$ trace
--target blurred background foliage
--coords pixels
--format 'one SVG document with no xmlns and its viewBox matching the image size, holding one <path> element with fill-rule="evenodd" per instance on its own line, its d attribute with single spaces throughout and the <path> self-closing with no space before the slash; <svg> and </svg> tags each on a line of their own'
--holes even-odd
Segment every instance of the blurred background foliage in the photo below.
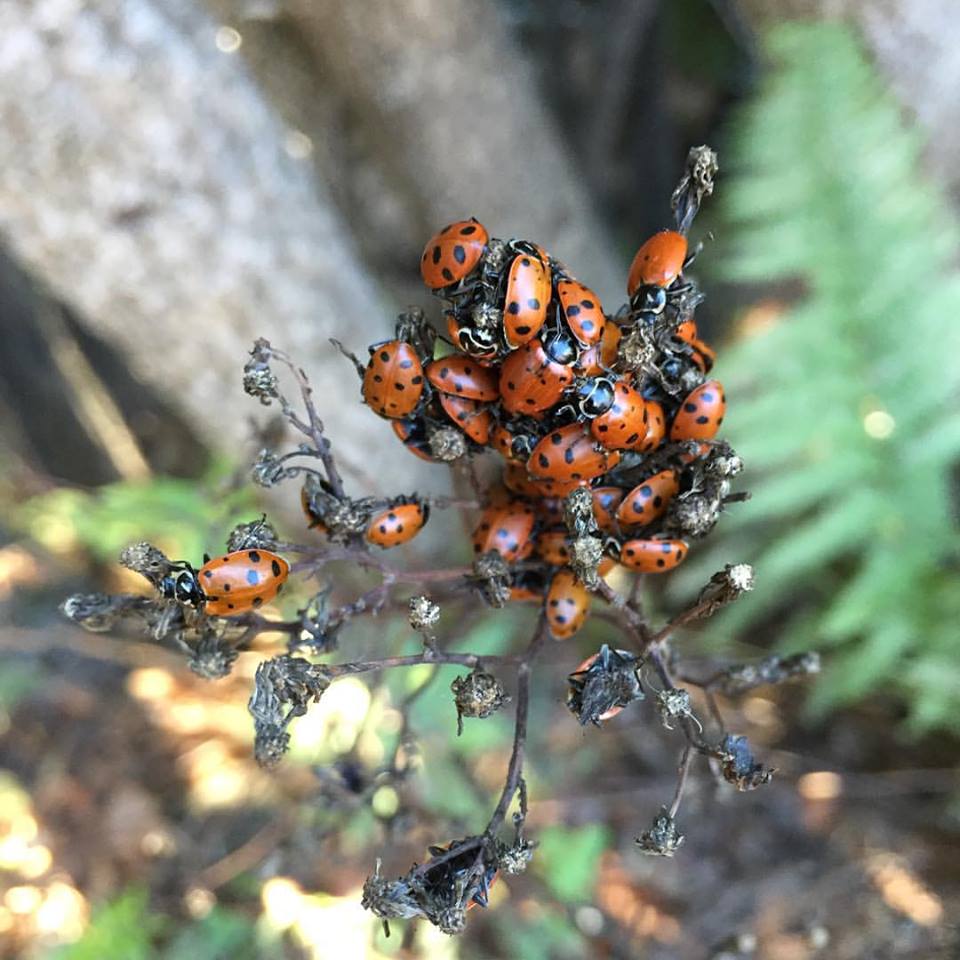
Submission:
<svg viewBox="0 0 960 960">
<path fill-rule="evenodd" d="M 93 204 L 63 213 L 106 232 L 77 294 L 45 256 L 57 236 L 22 242 L 8 197 L 51 215 L 40 195 L 4 186 L 0 379 L 0 764 L 0 947 L 7 956 L 171 960 L 262 957 L 672 958 L 954 957 L 958 796 L 957 522 L 960 374 L 955 171 L 943 162 L 953 125 L 919 82 L 951 70 L 915 53 L 923 29 L 905 2 L 889 20 L 851 1 L 843 23 L 823 20 L 816 4 L 674 0 L 507 0 L 437 8 L 364 0 L 352 5 L 178 0 L 157 16 L 152 0 L 136 0 L 139 27 L 171 46 L 196 35 L 198 50 L 243 63 L 233 69 L 280 120 L 284 156 L 331 195 L 313 210 L 292 173 L 294 208 L 332 218 L 331 242 L 306 247 L 321 265 L 337 251 L 336 270 L 306 285 L 325 291 L 342 282 L 361 319 L 336 303 L 301 301 L 283 279 L 290 237 L 276 240 L 277 301 L 265 304 L 231 289 L 224 308 L 189 299 L 144 230 L 131 245 L 148 269 L 131 295 L 108 230 L 150 218 L 128 183 L 103 225 Z M 246 701 L 260 651 L 241 655 L 234 676 L 211 686 L 188 674 L 174 652 L 117 637 L 79 637 L 57 621 L 56 602 L 73 589 L 143 589 L 113 563 L 121 545 L 144 538 L 194 561 L 237 522 L 265 510 L 294 539 L 301 523 L 292 486 L 274 500 L 256 498 L 244 474 L 260 439 L 232 401 L 250 330 L 272 332 L 288 314 L 308 319 L 275 335 L 305 344 L 305 365 L 331 406 L 352 483 L 365 484 L 390 441 L 337 384 L 320 319 L 366 343 L 387 331 L 392 307 L 421 297 L 412 266 L 435 219 L 490 210 L 558 233 L 561 256 L 578 241 L 618 283 L 638 241 L 666 222 L 670 191 L 688 145 L 706 141 L 721 151 L 719 190 L 694 231 L 705 243 L 695 268 L 709 295 L 697 322 L 721 353 L 716 371 L 731 400 L 725 431 L 747 463 L 742 485 L 754 498 L 729 510 L 714 535 L 650 602 L 673 610 L 724 562 L 755 564 L 757 592 L 682 642 L 709 667 L 718 655 L 750 660 L 776 649 L 821 649 L 826 671 L 806 694 L 764 690 L 724 709 L 781 772 L 771 790 L 729 801 L 703 779 L 690 796 L 686 844 L 673 862 L 639 859 L 631 841 L 672 790 L 676 743 L 656 734 L 648 704 L 609 723 L 602 738 L 571 723 L 561 699 L 570 666 L 616 633 L 600 619 L 541 667 L 532 705 L 531 826 L 541 846 L 528 876 L 499 880 L 461 941 L 397 923 L 390 939 L 359 905 L 359 888 L 378 855 L 398 874 L 430 844 L 476 830 L 501 782 L 512 726 L 509 711 L 467 726 L 455 739 L 449 667 L 414 700 L 409 780 L 396 788 L 370 782 L 404 733 L 399 706 L 431 678 L 429 669 L 336 684 L 294 727 L 290 758 L 273 776 L 253 765 Z M 484 124 L 487 104 L 438 101 L 453 64 L 499 63 L 511 96 L 496 103 L 503 130 L 533 130 L 533 177 Z M 451 614 L 461 648 L 495 654 L 530 632 L 531 610 Z M 432 112 L 473 120 L 458 147 L 483 175 L 442 180 L 459 162 L 423 152 Z M 342 642 L 351 657 L 418 649 L 402 618 L 349 628 Z M 222 247 L 241 251 L 229 269 L 257 277 L 256 243 L 276 228 L 254 216 L 254 239 L 225 214 Z M 264 147 L 254 184 L 229 180 L 230 209 L 278 204 Z M 186 258 L 206 269 L 202 210 L 178 223 Z M 440 520 L 407 560 L 434 567 L 454 522 Z M 142 335 L 151 309 L 182 320 L 156 343 Z M 228 88 L 225 130 L 249 106 L 239 85 Z M 246 141 L 235 130 L 238 153 L 215 170 L 228 178 L 246 163 Z M 389 111 L 414 90 L 430 91 L 398 119 Z M 460 186 L 470 210 L 449 210 L 450 184 Z M 85 30 L 109 7 L 80 3 Z M 364 578 L 337 570 L 345 597 Z M 121 291 L 109 310 L 89 290 Z M 72 72 L 54 61 L 44 67 L 68 85 Z M 396 137 L 398 121 L 415 130 L 413 147 Z M 615 309 L 621 288 L 602 288 L 605 304 Z M 351 63 L 374 77 L 349 84 Z"/>
</svg>

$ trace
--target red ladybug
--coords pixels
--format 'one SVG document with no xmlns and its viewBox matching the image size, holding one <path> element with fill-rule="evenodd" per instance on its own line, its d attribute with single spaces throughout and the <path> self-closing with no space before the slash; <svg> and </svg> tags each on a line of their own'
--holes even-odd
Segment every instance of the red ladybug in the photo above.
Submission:
<svg viewBox="0 0 960 960">
<path fill-rule="evenodd" d="M 400 497 L 385 509 L 374 514 L 368 524 L 365 535 L 367 541 L 384 549 L 391 548 L 409 542 L 417 535 L 429 519 L 429 503 L 415 498 Z"/>
<path fill-rule="evenodd" d="M 495 505 L 487 508 L 483 513 L 478 524 L 473 533 L 473 551 L 479 555 L 495 549 L 509 564 L 524 559 L 532 553 L 534 544 L 532 536 L 536 521 L 536 515 L 532 506 L 524 501 L 514 500 L 502 505 Z"/>
<path fill-rule="evenodd" d="M 667 572 L 680 564 L 688 553 L 687 541 L 676 539 L 633 539 L 623 543 L 620 552 L 620 563 L 629 569 L 638 572 L 651 574 Z"/>
<path fill-rule="evenodd" d="M 593 419 L 590 425 L 590 430 L 593 438 L 609 450 L 624 450 L 635 449 L 637 444 L 646 439 L 649 427 L 649 411 L 647 403 L 639 392 L 624 380 L 618 380 L 614 386 L 614 401 L 607 411 Z"/>
<path fill-rule="evenodd" d="M 696 323 L 692 320 L 688 320 L 681 323 L 678 327 L 675 334 L 676 338 L 689 345 L 691 349 L 691 358 L 696 366 L 704 373 L 708 373 L 712 368 L 716 359 L 716 351 L 699 338 Z"/>
<path fill-rule="evenodd" d="M 568 639 L 576 634 L 584 625 L 589 611 L 590 595 L 585 586 L 578 581 L 570 569 L 564 567 L 555 574 L 550 585 L 545 606 L 546 619 L 553 637 L 558 640 Z"/>
<path fill-rule="evenodd" d="M 560 481 L 548 478 L 542 479 L 531 478 L 528 474 L 526 466 L 516 463 L 507 463 L 503 473 L 503 481 L 505 486 L 514 493 L 535 498 L 541 498 L 545 497 L 558 498 L 563 497 L 572 490 L 585 484 L 583 480 L 568 480 Z"/>
<path fill-rule="evenodd" d="M 671 441 L 694 440 L 708 440 L 714 437 L 723 421 L 726 403 L 722 386 L 718 380 L 710 380 L 700 385 L 685 398 L 674 418 L 670 431 Z"/>
<path fill-rule="evenodd" d="M 163 596 L 184 603 L 189 603 L 209 615 L 223 617 L 235 616 L 261 606 L 277 596 L 289 574 L 289 564 L 281 557 L 264 549 L 251 549 L 232 552 L 213 559 L 207 558 L 198 571 L 185 562 L 176 564 L 173 571 L 163 578 L 159 588 Z"/>
<path fill-rule="evenodd" d="M 584 346 L 598 343 L 603 336 L 606 324 L 606 319 L 599 298 L 587 287 L 575 280 L 560 280 L 556 286 L 557 294 L 564 317 L 573 336 Z"/>
<path fill-rule="evenodd" d="M 548 586 L 541 570 L 514 570 L 511 580 L 509 600 L 523 602 L 531 601 L 542 602 Z"/>
<path fill-rule="evenodd" d="M 473 440 L 481 446 L 485 445 L 489 442 L 491 429 L 493 422 L 493 415 L 489 408 L 475 400 L 445 394 L 441 394 L 439 398 L 441 406 L 453 422 L 459 427 Z"/>
<path fill-rule="evenodd" d="M 567 529 L 559 529 L 541 532 L 536 539 L 536 551 L 539 557 L 551 566 L 563 566 L 568 565 L 570 558 Z"/>
<path fill-rule="evenodd" d="M 656 234 L 644 243 L 636 253 L 629 270 L 627 287 L 628 295 L 632 298 L 641 286 L 667 287 L 680 275 L 686 258 L 688 246 L 686 237 L 675 231 L 665 230 Z"/>
<path fill-rule="evenodd" d="M 659 402 L 647 399 L 645 403 L 647 412 L 647 428 L 646 435 L 640 439 L 631 449 L 641 452 L 649 452 L 658 448 L 664 440 L 666 429 L 666 417 L 662 406 Z"/>
<path fill-rule="evenodd" d="M 565 481 L 587 481 L 612 469 L 620 461 L 620 452 L 604 450 L 591 437 L 586 427 L 577 423 L 558 428 L 543 437 L 534 449 L 527 464 L 527 470 L 534 477 Z"/>
<path fill-rule="evenodd" d="M 511 414 L 530 414 L 550 409 L 559 401 L 564 391 L 573 383 L 574 375 L 570 365 L 551 359 L 540 340 L 535 338 L 505 358 L 500 370 L 499 387 L 503 409 Z"/>
<path fill-rule="evenodd" d="M 426 367 L 427 378 L 440 393 L 481 401 L 492 401 L 498 399 L 499 394 L 496 371 L 480 365 L 475 358 L 462 354 L 453 355 L 434 360 Z"/>
<path fill-rule="evenodd" d="M 533 339 L 539 332 L 544 323 L 550 298 L 550 268 L 533 255 L 521 253 L 513 261 L 510 268 L 503 309 L 503 319 L 504 337 L 509 347 L 516 348 Z"/>
<path fill-rule="evenodd" d="M 568 677 L 568 682 L 571 686 L 571 694 L 581 694 L 586 683 L 591 677 L 591 670 L 603 654 L 604 659 L 596 669 L 600 670 L 610 655 L 609 649 L 605 645 L 601 652 L 595 653 L 583 661 Z M 604 722 L 611 719 L 622 711 L 625 707 L 618 705 L 612 707 L 595 718 L 597 723 Z M 616 654 L 621 658 L 631 661 L 636 661 L 635 655 L 623 650 L 617 650 Z M 568 705 L 572 702 L 568 693 Z"/>
<path fill-rule="evenodd" d="M 468 276 L 478 263 L 484 252 L 489 238 L 486 229 L 475 218 L 469 220 L 456 222 L 445 227 L 432 237 L 425 246 L 420 265 L 421 275 L 426 285 L 432 290 L 440 290 L 458 282 Z"/>
<path fill-rule="evenodd" d="M 512 423 L 500 423 L 493 427 L 490 434 L 490 442 L 496 451 L 508 461 L 525 464 L 539 437 L 528 428 L 524 428 Z"/>
<path fill-rule="evenodd" d="M 397 419 L 392 421 L 391 425 L 395 434 L 409 451 L 421 459 L 431 462 L 435 461 L 429 442 L 423 421 L 417 418 Z"/>
<path fill-rule="evenodd" d="M 364 400 L 378 415 L 389 418 L 402 418 L 412 413 L 419 403 L 423 390 L 424 379 L 422 365 L 415 348 L 404 340 L 396 339 L 370 347 L 371 356 L 363 377 L 362 392 Z"/>
<path fill-rule="evenodd" d="M 577 371 L 585 376 L 597 376 L 613 366 L 616 360 L 622 333 L 616 323 L 610 322 L 605 324 L 601 341 L 591 345 L 581 352 L 576 364 Z"/>
<path fill-rule="evenodd" d="M 593 510 L 596 521 L 600 529 L 607 532 L 613 531 L 615 524 L 615 515 L 624 495 L 624 490 L 614 486 L 595 487 L 591 492 L 593 501 Z"/>
<path fill-rule="evenodd" d="M 617 520 L 625 527 L 649 524 L 665 512 L 671 499 L 679 492 L 679 484 L 676 472 L 672 470 L 665 470 L 655 474 L 636 486 L 625 495 L 616 513 Z"/>
</svg>

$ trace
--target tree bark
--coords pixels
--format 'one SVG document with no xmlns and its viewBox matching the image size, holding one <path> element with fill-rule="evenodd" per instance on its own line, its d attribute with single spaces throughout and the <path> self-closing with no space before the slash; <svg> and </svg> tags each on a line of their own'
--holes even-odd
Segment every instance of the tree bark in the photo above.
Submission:
<svg viewBox="0 0 960 960">
<path fill-rule="evenodd" d="M 385 305 L 352 245 L 350 231 L 249 75 L 241 59 L 218 50 L 216 25 L 190 0 L 9 0 L 0 7 L 0 123 L 0 227 L 11 249 L 95 330 L 125 354 L 135 375 L 170 398 L 215 448 L 233 450 L 249 434 L 248 418 L 260 409 L 241 390 L 241 368 L 252 339 L 263 335 L 295 356 L 312 376 L 329 434 L 345 458 L 375 476 L 388 470 L 392 485 L 410 482 L 423 473 L 416 460 L 398 451 L 388 426 L 360 405 L 357 374 L 326 342 L 334 334 L 357 348 L 389 331 L 395 310 Z"/>
</svg>

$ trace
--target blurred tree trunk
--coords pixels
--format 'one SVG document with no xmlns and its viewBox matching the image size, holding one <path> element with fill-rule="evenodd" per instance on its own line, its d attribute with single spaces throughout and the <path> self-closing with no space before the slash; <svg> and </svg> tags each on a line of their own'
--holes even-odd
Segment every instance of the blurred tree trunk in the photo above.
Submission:
<svg viewBox="0 0 960 960">
<path fill-rule="evenodd" d="M 351 243 L 350 231 L 238 59 L 218 51 L 216 26 L 192 0 L 90 0 L 74 3 L 9 0 L 0 7 L 0 115 L 6 136 L 0 139 L 0 227 L 12 251 L 50 284 L 92 330 L 125 355 L 135 376 L 168 397 L 214 447 L 235 451 L 258 407 L 241 393 L 241 369 L 249 342 L 262 335 L 291 352 L 311 373 L 331 436 L 348 460 L 375 474 L 390 463 L 391 475 L 415 475 L 416 459 L 397 455 L 388 426 L 359 405 L 356 372 L 326 342 L 334 334 L 359 346 L 388 330 L 393 310 L 385 306 Z"/>
<path fill-rule="evenodd" d="M 927 156 L 931 170 L 947 184 L 956 203 L 960 203 L 960 165 L 955 161 L 960 151 L 960 48 L 957 42 L 958 6 L 955 0 L 739 0 L 740 5 L 758 27 L 772 26 L 786 19 L 812 16 L 848 20 L 858 25 L 872 54 L 901 101 L 924 126 L 928 142 Z"/>
</svg>

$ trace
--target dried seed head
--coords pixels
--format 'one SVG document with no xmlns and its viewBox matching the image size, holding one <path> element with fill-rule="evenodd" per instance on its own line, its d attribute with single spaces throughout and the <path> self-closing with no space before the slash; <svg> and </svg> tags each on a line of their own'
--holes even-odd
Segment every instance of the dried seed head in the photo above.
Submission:
<svg viewBox="0 0 960 960">
<path fill-rule="evenodd" d="M 676 498 L 669 504 L 666 522 L 671 530 L 682 536 L 697 538 L 705 537 L 716 524 L 723 509 L 723 493 L 719 490 L 710 490 L 680 498 Z"/>
<path fill-rule="evenodd" d="M 59 608 L 64 616 L 91 632 L 103 632 L 111 630 L 123 616 L 132 613 L 144 615 L 151 609 L 158 605 L 156 601 L 137 595 L 109 595 L 101 593 L 75 594 L 66 598 Z"/>
<path fill-rule="evenodd" d="M 247 361 L 243 369 L 243 389 L 249 396 L 259 399 L 262 405 L 269 406 L 271 402 L 279 397 L 278 382 L 269 365 L 270 356 L 269 343 L 264 340 L 257 340 L 251 352 L 251 359 Z"/>
<path fill-rule="evenodd" d="M 124 548 L 119 557 L 119 562 L 124 566 L 142 575 L 155 584 L 159 582 L 171 569 L 172 565 L 168 558 L 157 548 L 146 542 L 139 542 Z"/>
<path fill-rule="evenodd" d="M 644 698 L 639 676 L 640 659 L 627 651 L 613 650 L 605 643 L 598 653 L 589 659 L 575 672 L 568 677 L 567 705 L 583 726 L 589 722 L 599 726 L 605 720 L 609 719 L 630 703 Z"/>
<path fill-rule="evenodd" d="M 508 601 L 510 597 L 510 569 L 506 562 L 497 551 L 491 550 L 477 557 L 473 566 L 473 581 L 479 589 L 481 595 L 487 604 L 495 608 L 502 608 Z"/>
<path fill-rule="evenodd" d="M 490 303 L 483 301 L 470 310 L 471 324 L 478 331 L 500 332 L 503 317 L 502 311 Z"/>
<path fill-rule="evenodd" d="M 466 908 L 458 904 L 449 904 L 438 909 L 432 916 L 428 916 L 432 923 L 444 933 L 452 936 L 461 934 L 466 928 Z"/>
<path fill-rule="evenodd" d="M 657 705 L 661 721 L 664 727 L 669 730 L 673 729 L 671 721 L 683 717 L 689 717 L 702 729 L 701 725 L 693 714 L 690 695 L 687 690 L 675 687 L 661 690 L 657 694 Z"/>
<path fill-rule="evenodd" d="M 251 522 L 238 524 L 231 532 L 227 540 L 227 551 L 232 552 L 253 549 L 261 549 L 272 550 L 276 549 L 278 538 L 276 530 L 266 519 L 265 515 L 259 519 Z"/>
<path fill-rule="evenodd" d="M 517 875 L 524 872 L 532 860 L 535 844 L 519 838 L 510 846 L 500 845 L 498 856 L 498 863 L 501 870 L 508 875 Z"/>
<path fill-rule="evenodd" d="M 593 499 L 590 490 L 584 487 L 577 487 L 564 498 L 563 505 L 564 521 L 571 538 L 583 537 L 598 533 L 598 527 L 594 516 Z"/>
<path fill-rule="evenodd" d="M 458 736 L 463 732 L 463 717 L 483 719 L 490 716 L 511 699 L 505 696 L 503 686 L 495 676 L 477 667 L 468 675 L 454 678 L 451 684 L 451 689 L 454 694 L 458 718 Z"/>
<path fill-rule="evenodd" d="M 409 599 L 409 623 L 414 630 L 421 631 L 428 630 L 437 624 L 440 616 L 440 606 L 426 596 L 422 595 Z"/>
<path fill-rule="evenodd" d="M 294 468 L 288 468 L 283 465 L 283 459 L 265 447 L 258 454 L 251 468 L 251 476 L 254 483 L 265 488 L 270 488 L 284 480 L 296 476 L 299 471 Z"/>
<path fill-rule="evenodd" d="M 654 818 L 651 828 L 636 838 L 636 843 L 644 853 L 655 856 L 672 857 L 678 847 L 682 844 L 684 837 L 678 830 L 674 818 L 670 816 L 669 811 L 664 807 Z"/>
<path fill-rule="evenodd" d="M 769 782 L 776 771 L 772 768 L 766 768 L 755 760 L 746 737 L 727 734 L 720 746 L 721 753 L 720 760 L 722 777 L 742 792 L 753 790 Z"/>
<path fill-rule="evenodd" d="M 192 651 L 188 664 L 189 668 L 197 675 L 206 680 L 214 680 L 223 678 L 231 673 L 232 667 L 239 655 L 239 651 L 233 646 L 225 641 L 214 631 L 208 631 Z"/>
<path fill-rule="evenodd" d="M 453 426 L 428 429 L 428 441 L 431 452 L 435 459 L 445 462 L 451 462 L 462 458 L 467 452 L 467 446 L 465 434 Z"/>
<path fill-rule="evenodd" d="M 754 570 L 749 564 L 728 564 L 721 570 L 716 572 L 701 591 L 697 603 L 704 606 L 702 617 L 710 616 L 723 606 L 737 599 L 744 593 L 754 589 Z"/>
<path fill-rule="evenodd" d="M 574 538 L 570 545 L 570 556 L 569 565 L 577 579 L 589 589 L 595 589 L 599 582 L 598 568 L 603 556 L 603 544 L 599 537 L 592 535 Z"/>
<path fill-rule="evenodd" d="M 378 917 L 385 920 L 394 919 L 406 919 L 425 916 L 418 902 L 413 889 L 405 877 L 390 881 L 380 876 L 381 863 L 378 859 L 375 874 L 366 878 L 363 888 L 361 903 L 362 907 L 371 911 Z"/>
<path fill-rule="evenodd" d="M 627 369 L 638 371 L 652 369 L 658 353 L 657 347 L 650 338 L 649 332 L 641 327 L 634 327 L 621 341 L 618 348 L 618 358 Z"/>
</svg>

